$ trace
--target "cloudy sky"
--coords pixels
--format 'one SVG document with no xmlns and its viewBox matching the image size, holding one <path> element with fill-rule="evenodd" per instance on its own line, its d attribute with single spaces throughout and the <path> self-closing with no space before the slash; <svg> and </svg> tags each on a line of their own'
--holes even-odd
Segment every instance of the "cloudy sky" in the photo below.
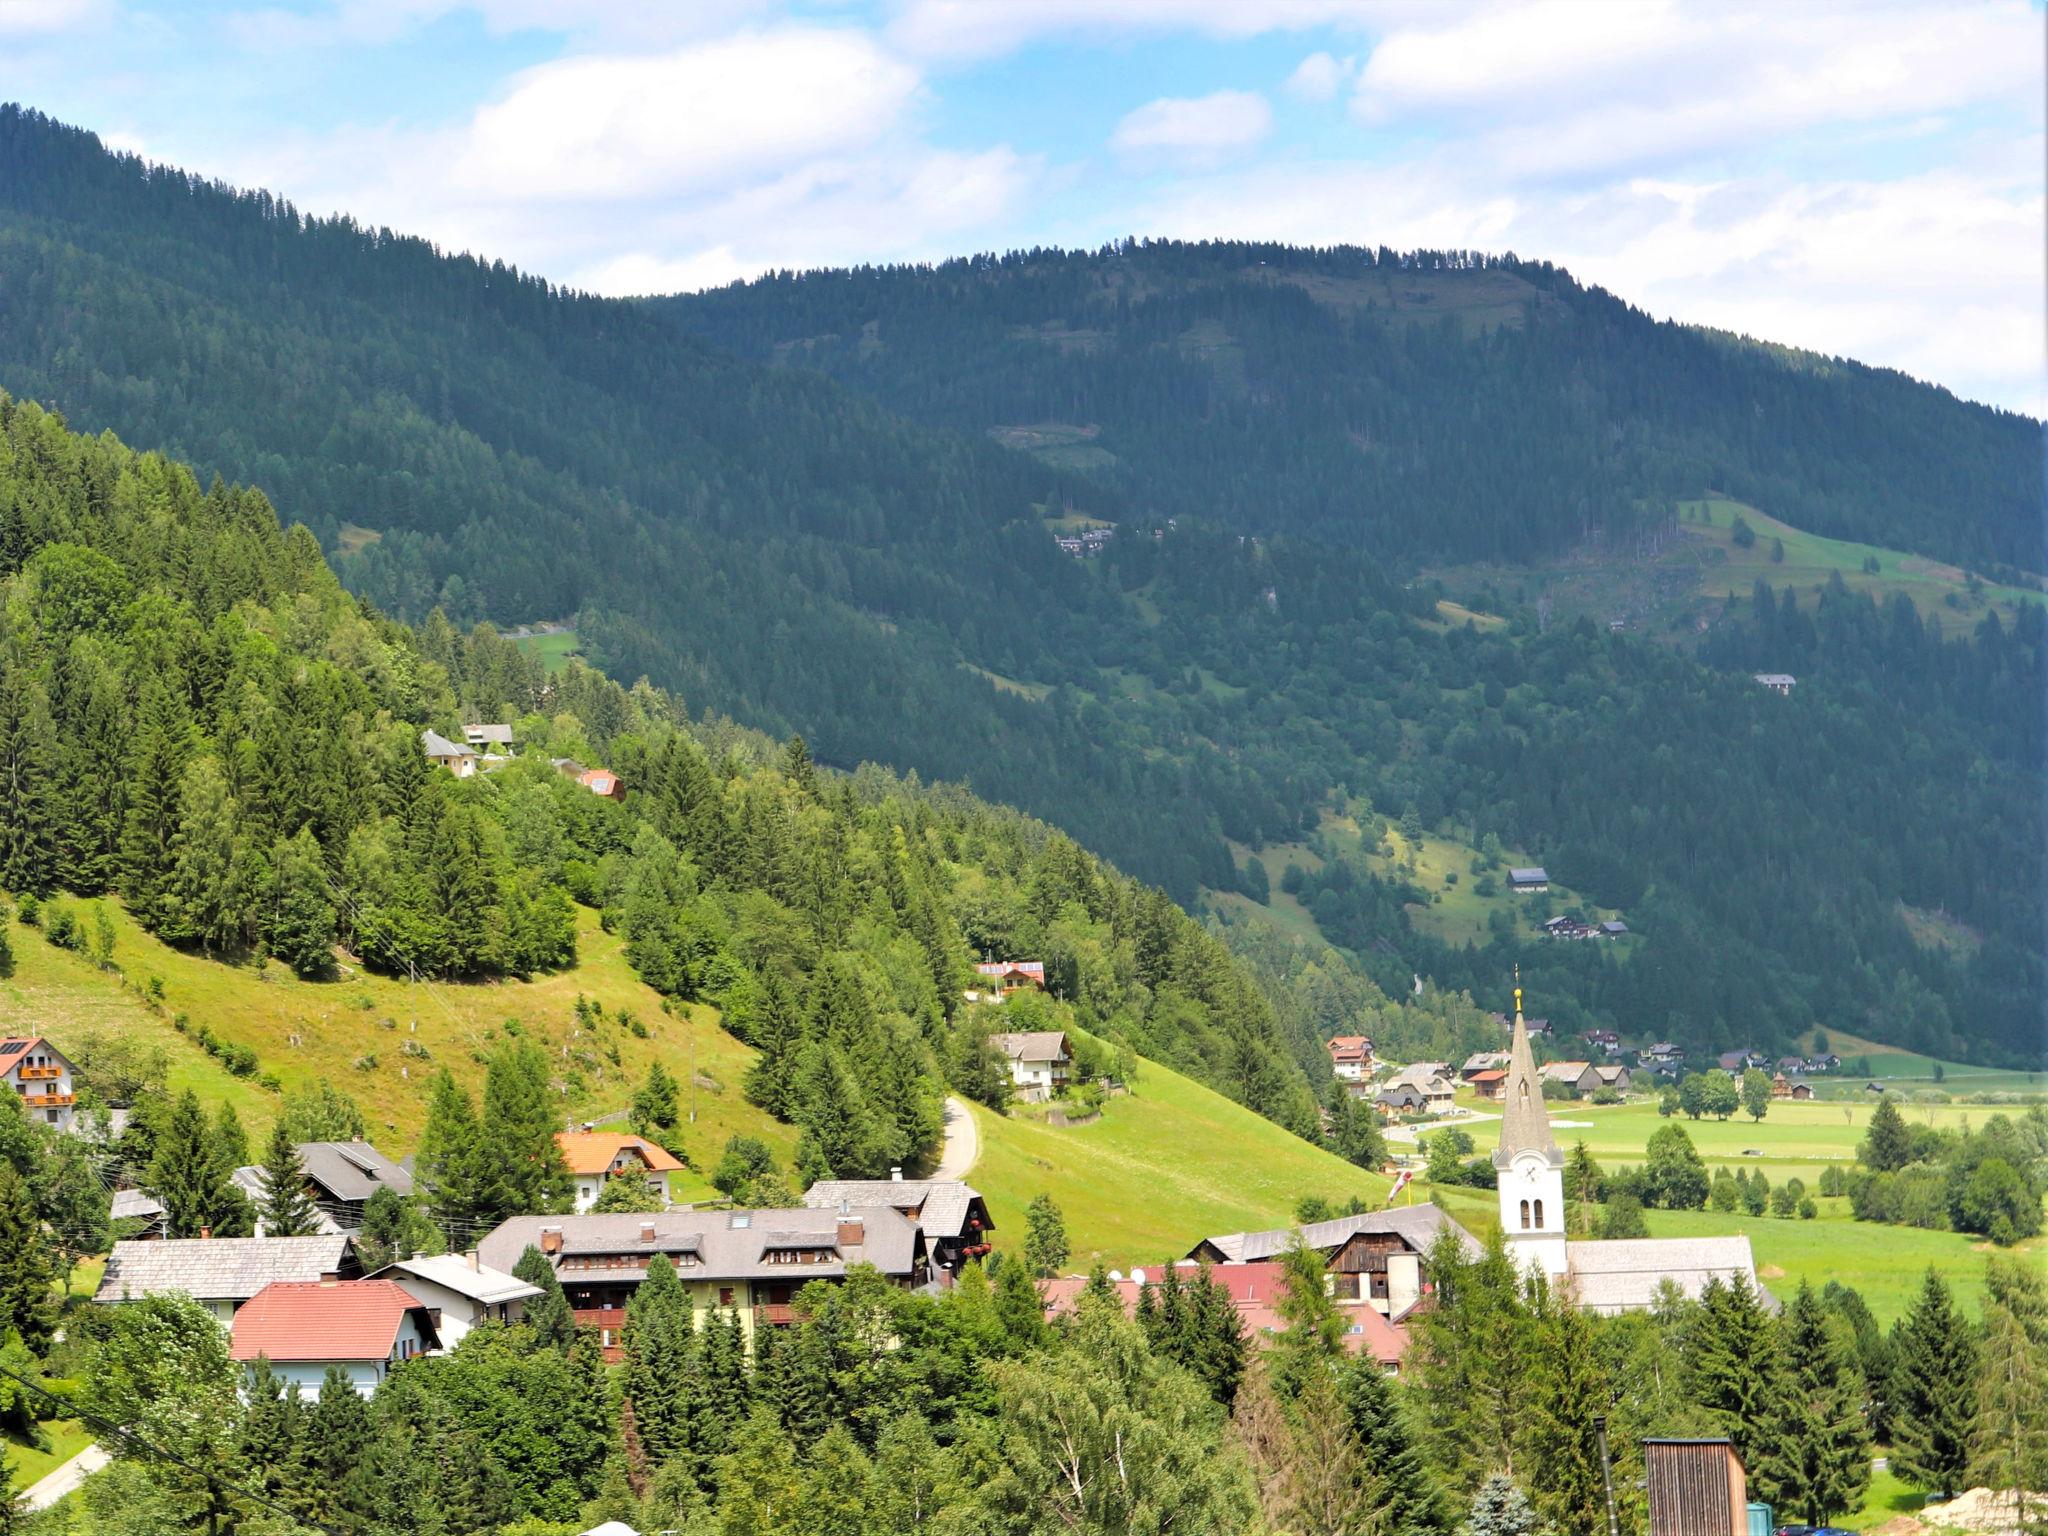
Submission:
<svg viewBox="0 0 2048 1536">
<path fill-rule="evenodd" d="M 1091 245 L 1128 234 L 1486 248 L 1556 261 L 1654 312 L 1895 366 L 1976 399 L 2048 414 L 2044 378 L 2043 8 L 2032 0 L 1030 0 L 305 0 L 0 0 L 0 97 L 33 105 L 147 155 L 505 259 L 577 285 L 617 294 L 700 287 L 778 267 L 907 260 L 1040 244 Z"/>
</svg>

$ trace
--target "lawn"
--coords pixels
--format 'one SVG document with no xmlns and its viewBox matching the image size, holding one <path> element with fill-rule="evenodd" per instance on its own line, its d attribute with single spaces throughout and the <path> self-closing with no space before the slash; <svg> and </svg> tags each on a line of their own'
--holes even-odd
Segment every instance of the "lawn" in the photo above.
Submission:
<svg viewBox="0 0 2048 1536">
<path fill-rule="evenodd" d="M 59 1419 L 44 1422 L 40 1427 L 49 1440 L 51 1448 L 47 1451 L 35 1449 L 12 1437 L 0 1437 L 0 1450 L 17 1491 L 30 1486 L 74 1457 L 94 1440 L 93 1432 L 77 1420 Z"/>
<path fill-rule="evenodd" d="M 579 637 L 572 628 L 515 637 L 515 643 L 537 656 L 548 671 L 559 671 L 571 658 L 580 658 L 582 654 Z"/>
<path fill-rule="evenodd" d="M 1709 597 L 1747 597 L 1760 576 L 1781 592 L 1792 586 L 1803 607 L 1813 607 L 1819 590 L 1837 573 L 1852 591 L 1870 592 L 1881 599 L 1895 592 L 1909 596 L 1925 619 L 1951 634 L 1972 628 L 1994 607 L 2010 627 L 2019 603 L 2043 601 L 2039 592 L 1984 582 L 1973 592 L 1962 569 L 1923 557 L 1804 532 L 1757 509 L 1716 495 L 1679 504 L 1680 526 L 1694 550 L 1709 553 L 1699 591 Z M 1734 542 L 1734 520 L 1739 515 L 1756 536 L 1747 549 Z M 1774 540 L 1783 545 L 1783 561 L 1773 560 Z"/>
<path fill-rule="evenodd" d="M 15 975 L 0 983 L 0 1004 L 9 1019 L 46 1032 L 64 1049 L 91 1031 L 160 1043 L 169 1054 L 171 1086 L 234 1102 L 253 1138 L 268 1130 L 278 1099 L 255 1079 L 230 1076 L 193 1038 L 200 1025 L 258 1052 L 259 1075 L 274 1072 L 286 1088 L 327 1077 L 361 1104 L 373 1137 L 395 1154 L 411 1151 L 423 1123 L 428 1082 L 442 1065 L 474 1087 L 483 1076 L 479 1056 L 511 1020 L 557 1061 L 565 1115 L 591 1119 L 627 1108 L 633 1085 L 659 1057 L 683 1086 L 683 1111 L 693 1117 L 675 1150 L 697 1163 L 714 1163 L 728 1135 L 741 1131 L 760 1136 L 787 1160 L 795 1134 L 743 1101 L 741 1084 L 755 1053 L 720 1029 L 714 1008 L 678 1004 L 665 1013 L 662 998 L 638 980 L 623 957 L 623 939 L 604 932 L 594 911 L 578 909 L 578 966 L 528 982 L 410 983 L 353 969 L 334 981 L 302 982 L 280 964 L 232 966 L 162 945 L 111 901 L 106 904 L 116 928 L 114 963 L 135 984 L 161 979 L 162 1010 L 81 955 L 49 946 L 33 929 L 14 927 Z M 606 1018 L 594 1033 L 580 1033 L 573 1007 L 579 994 L 601 1004 Z M 616 1020 L 624 1013 L 646 1028 L 646 1039 Z M 171 1021 L 182 1012 L 190 1031 L 179 1033 Z"/>
<path fill-rule="evenodd" d="M 1206 1235 L 1289 1224 L 1297 1197 L 1312 1193 L 1339 1200 L 1356 1193 L 1377 1205 L 1388 1182 L 1299 1139 L 1241 1106 L 1165 1067 L 1145 1062 L 1131 1095 L 1112 1099 L 1096 1123 L 1063 1129 L 974 1107 L 982 1151 L 969 1179 L 989 1203 L 999 1245 L 1022 1243 L 1025 1207 L 1039 1192 L 1049 1193 L 1062 1210 L 1072 1245 L 1070 1268 L 1082 1272 L 1098 1259 L 1119 1269 L 1180 1257 Z"/>
<path fill-rule="evenodd" d="M 1829 1049 L 1847 1061 L 1855 1061 L 1868 1068 L 1868 1077 L 1886 1082 L 1891 1088 L 1931 1088 L 1958 1097 L 1983 1093 L 2048 1093 L 2048 1062 L 2041 1071 L 2019 1071 L 1941 1060 L 1836 1031 L 1829 1035 Z"/>
</svg>

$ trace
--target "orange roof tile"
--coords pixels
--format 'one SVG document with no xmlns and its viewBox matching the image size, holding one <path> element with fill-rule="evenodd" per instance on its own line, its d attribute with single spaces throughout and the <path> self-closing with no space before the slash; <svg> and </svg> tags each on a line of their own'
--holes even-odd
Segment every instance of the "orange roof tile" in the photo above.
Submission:
<svg viewBox="0 0 2048 1536">
<path fill-rule="evenodd" d="M 596 1175 L 609 1171 L 621 1151 L 629 1148 L 638 1150 L 650 1171 L 661 1172 L 680 1170 L 685 1165 L 668 1152 L 650 1141 L 632 1134 L 593 1132 L 557 1132 L 556 1138 L 570 1172 L 576 1175 Z"/>
<path fill-rule="evenodd" d="M 273 1361 L 384 1360 L 392 1354 L 402 1320 L 409 1311 L 419 1310 L 427 1343 L 433 1344 L 433 1327 L 424 1307 L 396 1284 L 385 1280 L 271 1282 L 236 1311 L 232 1325 L 232 1356 L 246 1362 L 263 1355 Z"/>
</svg>

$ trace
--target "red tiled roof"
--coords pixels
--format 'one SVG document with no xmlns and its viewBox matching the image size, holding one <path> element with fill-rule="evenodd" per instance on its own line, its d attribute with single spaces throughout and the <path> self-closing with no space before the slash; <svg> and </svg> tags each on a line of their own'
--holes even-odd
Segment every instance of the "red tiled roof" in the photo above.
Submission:
<svg viewBox="0 0 2048 1536">
<path fill-rule="evenodd" d="M 432 1329 L 424 1308 L 397 1284 L 383 1279 L 340 1282 L 271 1282 L 236 1311 L 232 1325 L 232 1358 L 248 1362 L 262 1355 L 273 1361 L 330 1361 L 385 1360 L 393 1352 L 401 1323 L 409 1311 L 421 1311 L 425 1339 L 432 1343 Z"/>
<path fill-rule="evenodd" d="M 1278 1308 L 1285 1291 L 1284 1265 L 1273 1260 L 1209 1265 L 1212 1279 L 1226 1289 L 1249 1335 L 1253 1340 L 1282 1332 L 1287 1325 Z M 1368 1305 L 1340 1307 L 1347 1326 L 1344 1345 L 1351 1353 L 1369 1353 L 1382 1364 L 1399 1365 L 1409 1345 L 1405 1330 L 1395 1326 Z M 1074 1311 L 1089 1281 L 1083 1276 L 1063 1276 L 1040 1282 L 1039 1289 L 1049 1318 Z M 1167 1266 L 1143 1266 L 1144 1283 L 1131 1279 L 1111 1283 L 1128 1314 L 1134 1314 L 1141 1289 L 1162 1284 Z M 1199 1280 L 1199 1266 L 1182 1260 L 1175 1267 L 1184 1285 Z"/>
<path fill-rule="evenodd" d="M 1508 1076 L 1505 1069 L 1486 1069 L 1472 1074 L 1468 1081 L 1473 1084 L 1495 1082 L 1503 1080 Z"/>
<path fill-rule="evenodd" d="M 661 1147 L 641 1137 L 622 1133 L 571 1132 L 556 1134 L 555 1138 L 562 1151 L 567 1167 L 572 1174 L 593 1175 L 608 1172 L 622 1148 L 637 1148 L 650 1171 L 661 1172 L 680 1170 L 684 1165 Z"/>
</svg>

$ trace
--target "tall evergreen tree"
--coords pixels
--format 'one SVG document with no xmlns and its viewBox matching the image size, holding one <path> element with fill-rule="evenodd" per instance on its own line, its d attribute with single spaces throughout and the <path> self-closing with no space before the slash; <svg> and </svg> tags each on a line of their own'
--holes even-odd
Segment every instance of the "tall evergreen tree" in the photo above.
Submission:
<svg viewBox="0 0 2048 1536">
<path fill-rule="evenodd" d="M 1052 1277 L 1067 1263 L 1070 1250 L 1065 1224 L 1059 1207 L 1049 1194 L 1042 1192 L 1032 1198 L 1026 1212 L 1026 1231 L 1021 1260 L 1030 1276 L 1041 1279 Z"/>
<path fill-rule="evenodd" d="M 153 1157 L 144 1184 L 165 1208 L 165 1235 L 174 1238 L 247 1236 L 253 1229 L 253 1213 L 246 1196 L 233 1183 L 230 1176 L 236 1163 L 227 1159 L 228 1147 L 208 1124 L 196 1094 L 188 1089 L 174 1101 L 156 1140 Z"/>
<path fill-rule="evenodd" d="M 14 1331 L 33 1349 L 39 1349 L 48 1341 L 54 1314 L 52 1287 L 56 1277 L 54 1251 L 45 1234 L 29 1183 L 12 1165 L 0 1161 L 0 1339 Z"/>
<path fill-rule="evenodd" d="M 260 1196 L 257 1202 L 257 1217 L 265 1237 L 292 1237 L 310 1235 L 319 1230 L 319 1209 L 307 1191 L 306 1169 L 282 1118 L 273 1127 L 259 1175 Z"/>
<path fill-rule="evenodd" d="M 184 774 L 192 749 L 192 726 L 188 710 L 176 691 L 157 676 L 143 683 L 125 774 L 127 787 L 120 857 L 123 894 L 130 908 L 145 925 L 155 929 L 176 915 L 168 887 L 174 867 L 182 809 Z"/>
<path fill-rule="evenodd" d="M 1452 1515 L 1442 1491 L 1426 1465 L 1397 1388 L 1374 1359 L 1354 1356 L 1343 1370 L 1340 1386 L 1344 1410 L 1357 1443 L 1360 1463 L 1379 1491 L 1373 1513 L 1386 1536 L 1442 1536 L 1451 1529 Z"/>
<path fill-rule="evenodd" d="M 543 1294 L 527 1303 L 523 1320 L 532 1329 L 536 1346 L 566 1350 L 575 1338 L 575 1323 L 573 1314 L 553 1266 L 537 1246 L 528 1244 L 513 1268 L 514 1276 L 528 1284 L 539 1287 Z"/>
<path fill-rule="evenodd" d="M 466 1246 L 480 1228 L 494 1220 L 501 1201 L 501 1172 L 494 1167 L 470 1097 L 445 1068 L 437 1073 L 430 1087 L 427 1118 L 415 1159 L 415 1187 L 434 1223 L 458 1246 Z"/>
<path fill-rule="evenodd" d="M 1858 1159 L 1874 1172 L 1893 1172 L 1906 1166 L 1911 1159 L 1911 1133 L 1892 1095 L 1886 1094 L 1880 1098 L 1858 1149 Z"/>
<path fill-rule="evenodd" d="M 2048 1341 L 2034 1337 L 2014 1310 L 1993 1299 L 1987 1304 L 1985 1349 L 1978 1384 L 1978 1411 L 1972 1434 L 1972 1456 L 1967 1477 L 1973 1485 L 1987 1487 L 2011 1501 L 2013 1528 L 2028 1536 L 2048 1526 L 2048 1509 L 2041 1490 L 2048 1489 Z"/>
<path fill-rule="evenodd" d="M 1747 1463 L 1757 1456 L 1768 1431 L 1777 1361 L 1775 1332 L 1754 1288 L 1740 1274 L 1730 1282 L 1710 1278 L 1688 1326 L 1684 1343 L 1684 1368 L 1691 1398 L 1708 1412 Z"/>
<path fill-rule="evenodd" d="M 55 733 L 46 698 L 32 674 L 27 656 L 19 645 L 10 640 L 0 651 L 0 888 L 45 896 L 52 890 L 57 870 L 58 809 L 52 802 Z"/>
<path fill-rule="evenodd" d="M 1973 1330 L 1955 1306 L 1951 1291 L 1931 1265 L 1910 1313 L 1895 1326 L 1892 1339 L 1892 1372 L 1889 1388 L 1893 1433 L 1893 1465 L 1902 1477 L 1931 1492 L 1948 1497 L 1965 1487 L 1972 1446 L 1973 1425 L 1977 1415 L 1978 1352 Z"/>
<path fill-rule="evenodd" d="M 550 1213 L 569 1209 L 574 1186 L 555 1135 L 561 1125 L 561 1114 L 552 1089 L 546 1056 L 530 1042 L 523 1039 L 502 1044 L 492 1053 L 486 1067 L 481 1138 L 504 1184 L 501 1202 L 490 1209 L 495 1218 L 518 1212 Z"/>
<path fill-rule="evenodd" d="M 1530 1420 L 1529 1445 L 1535 1468 L 1531 1481 L 1536 1506 L 1562 1536 L 1597 1536 L 1606 1529 L 1605 1483 L 1595 1422 L 1608 1411 L 1611 1392 L 1588 1316 L 1574 1305 L 1546 1300 L 1535 1320 L 1536 1357 L 1542 1362 Z"/>
<path fill-rule="evenodd" d="M 1863 1384 L 1848 1336 L 1832 1324 L 1817 1294 L 1803 1282 L 1780 1324 L 1782 1363 L 1776 1377 L 1770 1434 L 1762 1437 L 1754 1475 L 1774 1506 L 1798 1513 L 1806 1523 L 1817 1526 L 1856 1508 L 1871 1476 L 1869 1435 L 1863 1409 Z"/>
</svg>

